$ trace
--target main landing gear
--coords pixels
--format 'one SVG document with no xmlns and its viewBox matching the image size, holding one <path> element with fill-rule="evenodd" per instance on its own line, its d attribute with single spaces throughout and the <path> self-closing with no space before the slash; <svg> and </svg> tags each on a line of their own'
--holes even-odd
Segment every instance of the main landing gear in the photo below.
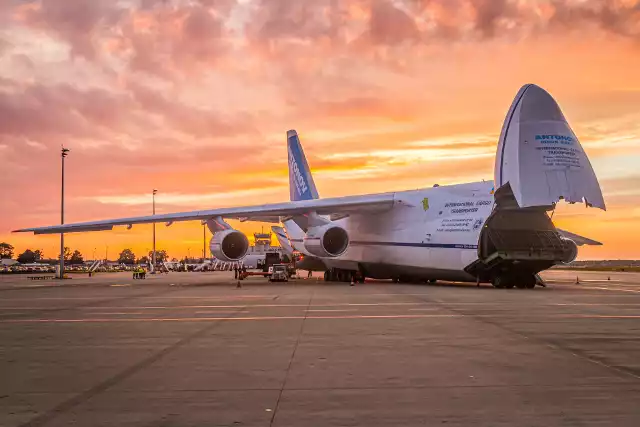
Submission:
<svg viewBox="0 0 640 427">
<path fill-rule="evenodd" d="M 496 288 L 501 288 L 511 289 L 515 287 L 521 289 L 532 289 L 536 286 L 537 280 L 535 274 L 526 274 L 524 275 L 499 275 L 493 278 L 492 285 Z"/>
<path fill-rule="evenodd" d="M 364 283 L 364 277 L 360 272 L 352 270 L 347 270 L 335 268 L 324 271 L 324 278 L 325 282 L 340 282 L 351 283 L 352 281 L 355 283 Z"/>
</svg>

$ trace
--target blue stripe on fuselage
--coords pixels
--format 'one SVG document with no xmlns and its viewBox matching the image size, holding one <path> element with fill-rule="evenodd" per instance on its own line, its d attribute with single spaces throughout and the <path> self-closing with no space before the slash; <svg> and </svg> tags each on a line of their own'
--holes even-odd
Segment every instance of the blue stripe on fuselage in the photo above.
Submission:
<svg viewBox="0 0 640 427">
<path fill-rule="evenodd" d="M 405 247 L 435 248 L 464 249 L 477 249 L 478 245 L 462 244 L 431 243 L 396 242 L 370 241 L 352 241 L 348 244 L 356 246 L 382 246 Z M 292 242 L 303 242 L 303 239 L 291 239 Z"/>
</svg>

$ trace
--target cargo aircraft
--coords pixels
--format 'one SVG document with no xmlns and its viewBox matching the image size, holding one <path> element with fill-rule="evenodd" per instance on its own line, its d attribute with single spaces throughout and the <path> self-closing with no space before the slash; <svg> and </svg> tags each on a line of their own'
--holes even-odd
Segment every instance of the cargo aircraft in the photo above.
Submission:
<svg viewBox="0 0 640 427">
<path fill-rule="evenodd" d="M 291 201 L 281 203 L 202 210 L 21 229 L 15 231 L 47 234 L 111 230 L 115 226 L 165 222 L 167 226 L 177 221 L 202 221 L 213 234 L 210 244 L 211 253 L 222 261 L 239 261 L 246 255 L 249 245 L 247 237 L 227 223 L 226 219 L 282 223 L 293 248 L 320 261 L 326 266 L 325 279 L 342 281 L 354 276 L 401 280 L 490 282 L 497 288 L 531 288 L 536 285 L 538 272 L 575 259 L 580 245 L 601 243 L 554 227 L 550 214 L 561 199 L 569 203 L 584 202 L 586 206 L 606 209 L 599 183 L 581 144 L 567 122 L 559 106 L 549 93 L 536 85 L 528 84 L 519 90 L 509 109 L 498 141 L 493 180 L 431 187 L 417 190 L 320 199 L 296 131 L 287 131 Z"/>
</svg>

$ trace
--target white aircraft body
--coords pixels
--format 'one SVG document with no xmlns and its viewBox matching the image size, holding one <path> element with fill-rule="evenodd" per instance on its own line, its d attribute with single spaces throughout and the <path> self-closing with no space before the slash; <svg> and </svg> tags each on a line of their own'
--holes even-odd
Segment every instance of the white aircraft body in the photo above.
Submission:
<svg viewBox="0 0 640 427">
<path fill-rule="evenodd" d="M 213 255 L 220 260 L 233 261 L 242 259 L 247 254 L 248 238 L 228 224 L 225 219 L 265 221 L 283 224 L 292 248 L 322 261 L 328 269 L 324 277 L 329 280 L 346 280 L 356 272 L 365 277 L 417 280 L 446 280 L 490 282 L 497 287 L 535 287 L 537 273 L 556 264 L 569 262 L 576 258 L 578 245 L 601 243 L 555 228 L 548 213 L 560 199 L 573 203 L 584 201 L 586 205 L 606 209 L 596 176 L 582 147 L 554 99 L 537 85 L 525 85 L 520 89 L 507 114 L 498 143 L 493 181 L 441 186 L 409 191 L 320 199 L 296 132 L 292 130 L 287 132 L 291 202 L 175 213 L 22 229 L 16 231 L 43 234 L 110 230 L 115 226 L 145 223 L 200 220 L 207 224 L 213 235 L 210 246 Z"/>
</svg>

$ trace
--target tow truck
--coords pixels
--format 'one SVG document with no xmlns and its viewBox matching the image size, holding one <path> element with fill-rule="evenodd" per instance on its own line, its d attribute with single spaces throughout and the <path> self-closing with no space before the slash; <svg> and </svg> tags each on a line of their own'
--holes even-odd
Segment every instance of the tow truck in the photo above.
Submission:
<svg viewBox="0 0 640 427">
<path fill-rule="evenodd" d="M 274 282 L 288 282 L 289 276 L 289 270 L 287 264 L 273 264 L 272 272 L 269 278 L 269 281 Z"/>
</svg>

